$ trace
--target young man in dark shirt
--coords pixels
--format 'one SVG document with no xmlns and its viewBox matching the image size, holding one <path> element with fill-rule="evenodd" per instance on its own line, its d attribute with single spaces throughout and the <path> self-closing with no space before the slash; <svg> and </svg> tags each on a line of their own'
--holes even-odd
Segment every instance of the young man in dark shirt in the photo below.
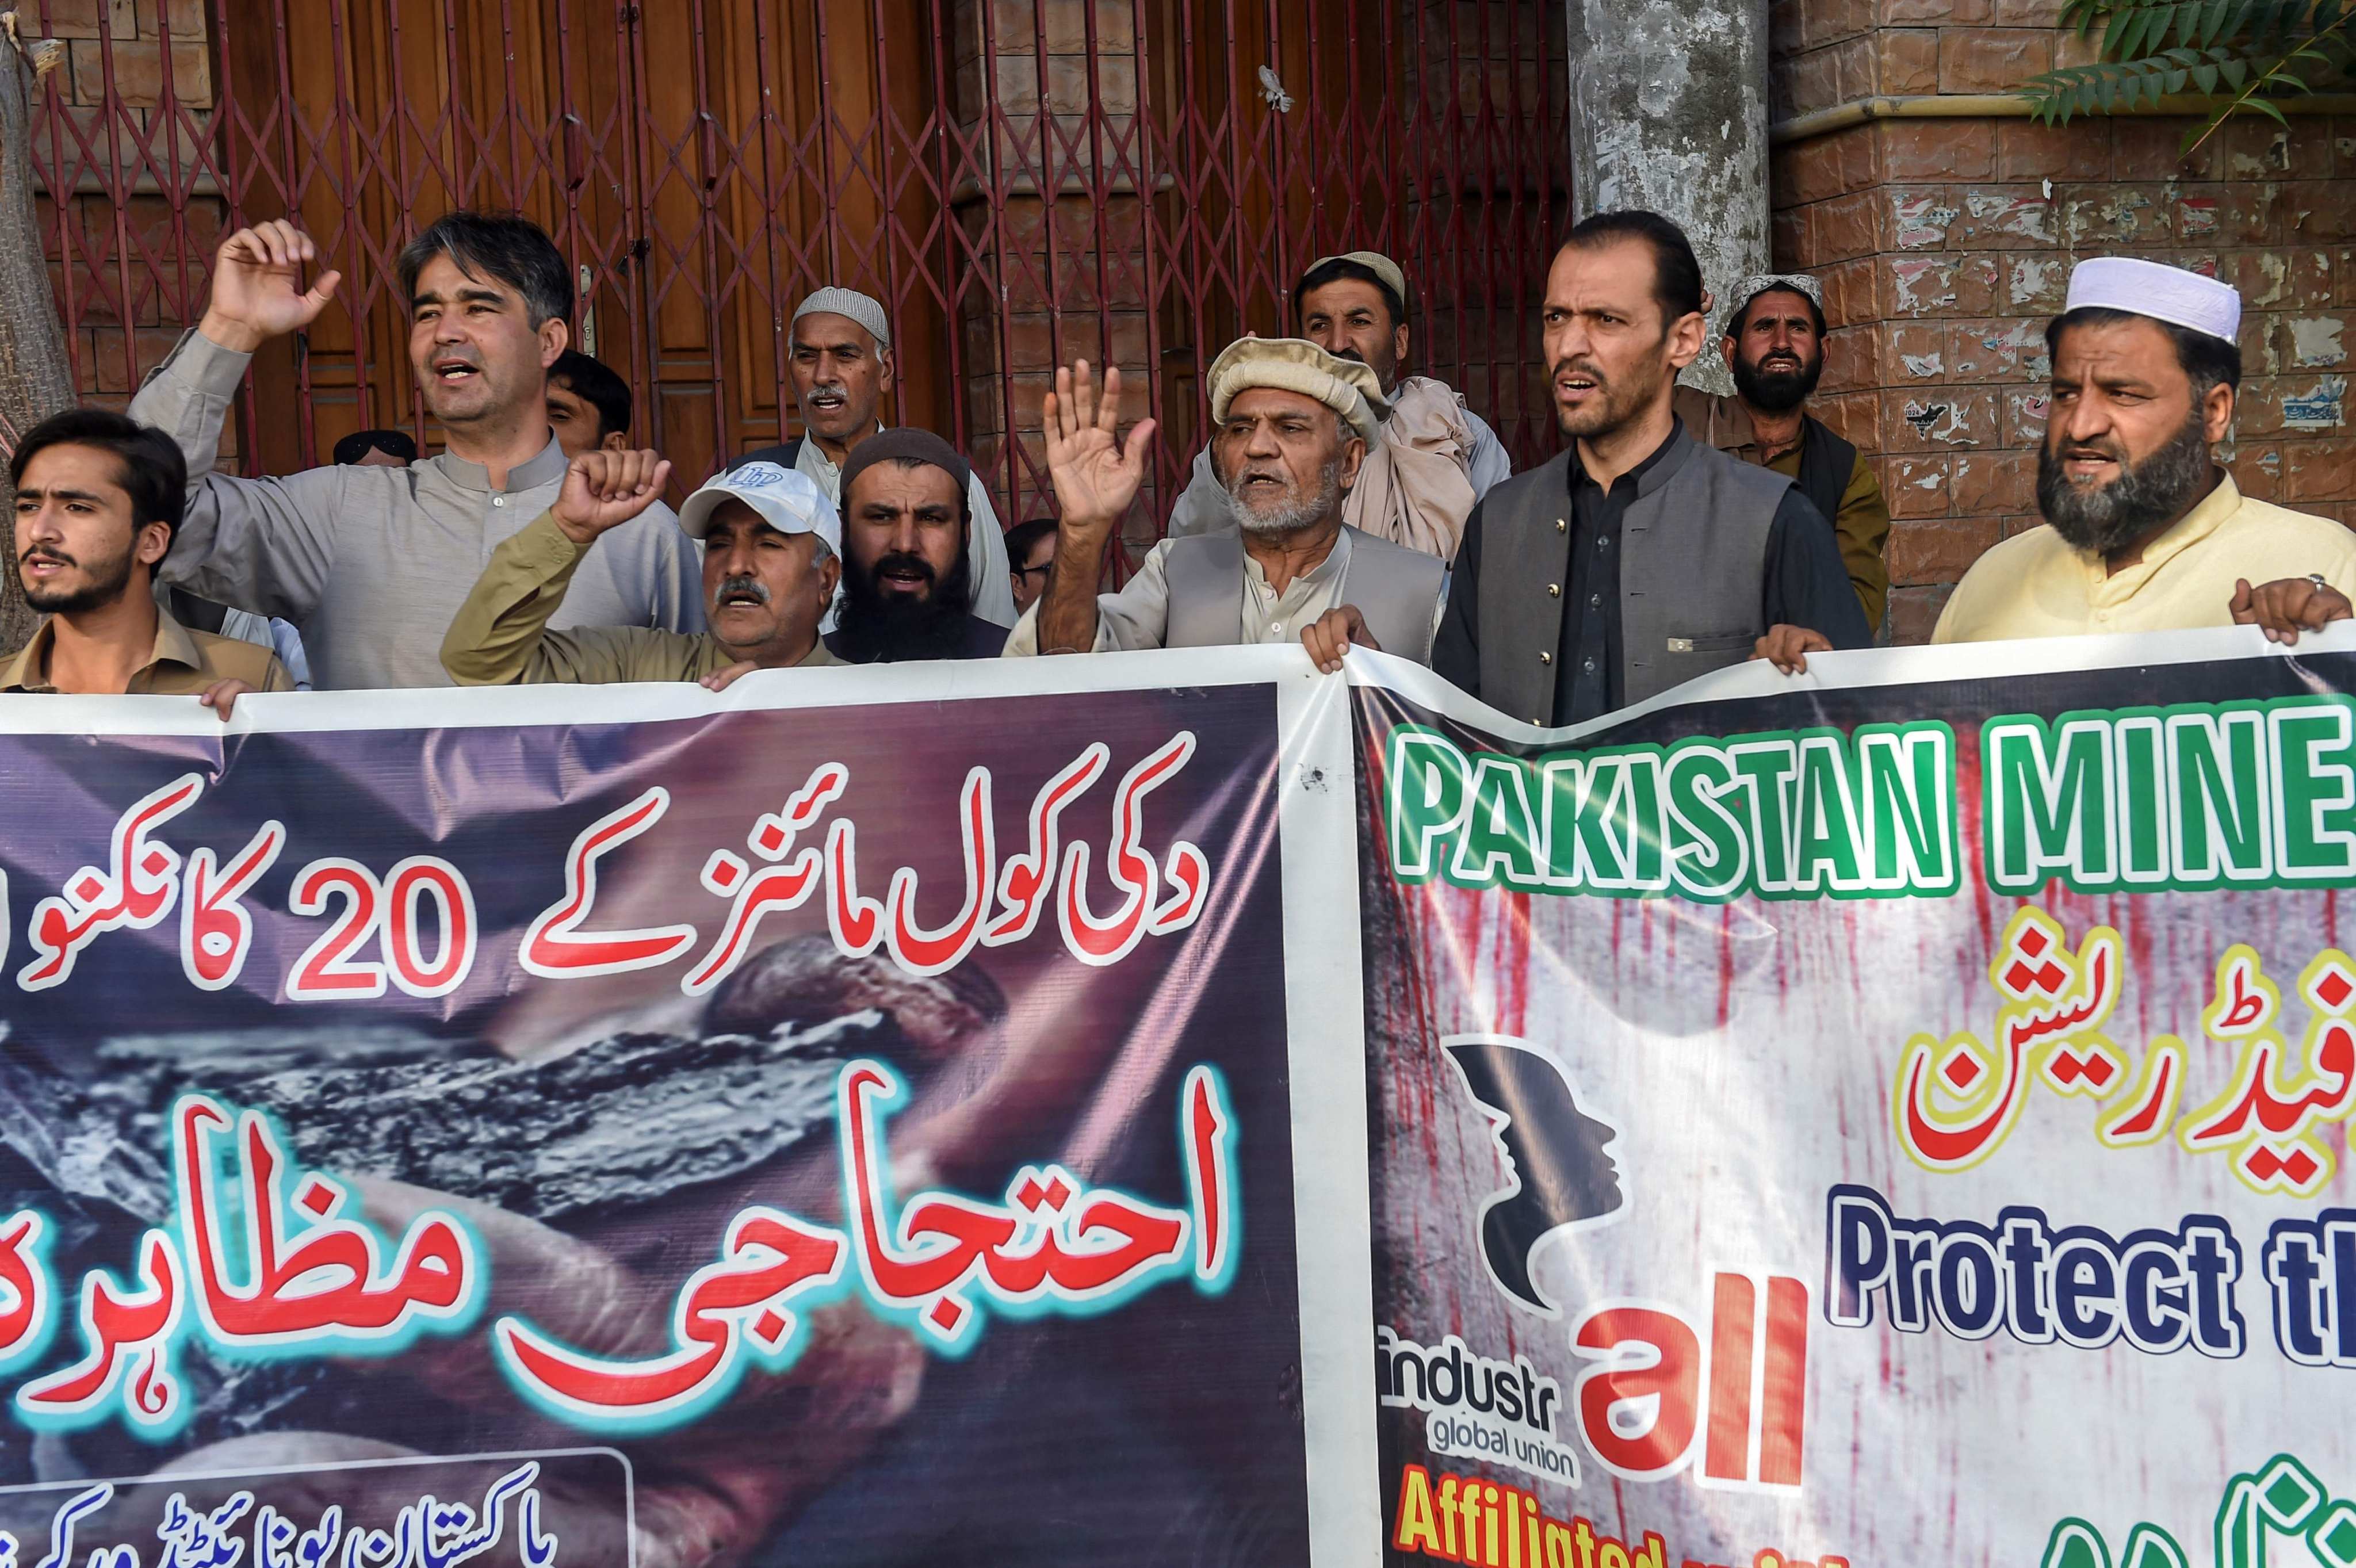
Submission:
<svg viewBox="0 0 2356 1568">
<path fill-rule="evenodd" d="M 1671 407 L 1676 374 L 1702 350 L 1706 328 L 1699 270 L 1689 243 L 1674 223 L 1651 212 L 1599 213 L 1575 228 L 1550 269 L 1544 307 L 1545 343 L 1559 424 L 1574 445 L 1558 458 L 1497 486 L 1469 519 L 1433 660 L 1434 670 L 1468 693 L 1539 725 L 1583 723 L 1749 657 L 1767 657 L 1787 671 L 1804 670 L 1807 650 L 1869 646 L 1871 638 L 1829 523 L 1788 478 L 1708 448 L 1687 434 Z"/>
</svg>

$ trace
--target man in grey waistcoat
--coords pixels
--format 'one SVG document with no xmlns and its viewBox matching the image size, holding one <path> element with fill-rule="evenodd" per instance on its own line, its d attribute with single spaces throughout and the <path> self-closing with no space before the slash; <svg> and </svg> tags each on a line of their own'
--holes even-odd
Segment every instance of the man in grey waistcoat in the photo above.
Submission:
<svg viewBox="0 0 2356 1568">
<path fill-rule="evenodd" d="M 1577 724 L 1650 698 L 1695 677 L 1758 656 L 1797 672 L 1811 650 L 1868 647 L 1872 639 L 1830 524 L 1789 478 L 1713 449 L 1688 435 L 1672 408 L 1676 375 L 1704 348 L 1706 327 L 1700 270 L 1686 234 L 1657 213 L 1599 213 L 1576 226 L 1551 264 L 1543 307 L 1544 342 L 1558 416 L 1571 448 L 1546 464 L 1498 485 L 1470 518 L 1432 660 L 1436 672 L 1496 708 L 1541 726 Z"/>
<path fill-rule="evenodd" d="M 1379 381 L 1366 364 L 1338 359 L 1308 340 L 1244 338 L 1226 349 L 1208 371 L 1215 467 L 1237 529 L 1159 542 L 1136 575 L 1117 594 L 1097 594 L 1106 548 L 1141 487 L 1153 421 L 1141 421 L 1123 444 L 1116 435 L 1120 373 L 1108 370 L 1099 398 L 1086 361 L 1060 371 L 1044 405 L 1047 455 L 1060 514 L 1057 553 L 1047 588 L 1006 641 L 1006 655 L 1301 641 L 1329 673 L 1354 642 L 1427 664 L 1444 569 L 1439 559 L 1345 526 L 1343 507 L 1386 411 Z"/>
</svg>

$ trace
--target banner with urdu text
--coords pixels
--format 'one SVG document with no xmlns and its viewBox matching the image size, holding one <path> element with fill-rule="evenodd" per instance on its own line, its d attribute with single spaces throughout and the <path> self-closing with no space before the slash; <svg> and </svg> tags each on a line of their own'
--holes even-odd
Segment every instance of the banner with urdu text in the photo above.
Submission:
<svg viewBox="0 0 2356 1568">
<path fill-rule="evenodd" d="M 1290 648 L 809 672 L 695 686 L 245 698 L 230 725 L 170 699 L 0 700 L 0 1568 L 456 1568 L 1464 1563 L 1497 1568 L 2356 1564 L 2356 1220 L 2345 1130 L 2356 1100 L 2356 969 L 2337 902 L 2356 875 L 2356 634 L 2284 652 L 2235 632 L 1827 657 L 1797 681 L 1749 666 L 1576 733 L 1528 729 L 1380 657 L 1326 680 Z"/>
<path fill-rule="evenodd" d="M 2346 1167 L 2356 1090 L 2356 965 L 2340 900 L 2356 882 L 2356 639 L 2346 628 L 2283 651 L 2247 630 L 1834 657 L 1791 682 L 1753 664 L 1573 734 L 1519 726 L 1413 671 L 1357 683 L 1363 940 L 1373 1163 L 1376 1372 L 1387 1561 L 1526 1568 L 1941 1564 L 1944 1568 L 2236 1568 L 2356 1562 L 2356 1185 Z"/>
<path fill-rule="evenodd" d="M 183 699 L 0 700 L 0 1568 L 731 1568 L 736 1564 L 1256 1564 L 1311 1562 L 1315 1450 L 1346 1450 L 1307 1408 L 1349 1411 L 1371 1453 L 1371 1406 L 1303 1348 L 1312 1319 L 1336 1342 L 1365 1335 L 1364 1119 L 1356 1096 L 1355 980 L 1292 972 L 1301 989 L 1348 996 L 1344 1053 L 1325 1058 L 1290 1023 L 1276 666 L 1265 660 L 1135 682 L 1119 660 L 748 680 L 722 700 L 691 686 L 245 698 L 228 726 Z M 1301 1239 L 1294 1163 L 1355 1182 L 1358 1223 Z M 1375 1539 L 1370 1459 L 1347 1477 L 1367 1551 Z M 1304 1079 L 1351 1084 L 1337 1110 L 1295 1092 Z M 1348 826 L 1328 873 L 1348 896 Z"/>
</svg>

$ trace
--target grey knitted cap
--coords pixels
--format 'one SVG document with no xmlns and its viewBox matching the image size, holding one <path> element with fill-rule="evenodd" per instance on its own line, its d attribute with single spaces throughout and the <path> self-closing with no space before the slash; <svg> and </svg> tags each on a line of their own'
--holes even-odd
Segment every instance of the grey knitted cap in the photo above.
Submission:
<svg viewBox="0 0 2356 1568">
<path fill-rule="evenodd" d="M 890 349 L 892 341 L 887 314 L 881 303 L 863 293 L 830 285 L 815 290 L 798 305 L 792 319 L 797 322 L 807 315 L 821 312 L 836 314 L 851 320 L 868 331 L 880 348 Z"/>
</svg>

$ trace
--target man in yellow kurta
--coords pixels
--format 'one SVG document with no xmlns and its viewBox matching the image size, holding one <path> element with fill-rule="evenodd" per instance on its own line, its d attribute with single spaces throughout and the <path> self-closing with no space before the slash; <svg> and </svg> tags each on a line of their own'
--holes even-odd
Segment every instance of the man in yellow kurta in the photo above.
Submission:
<svg viewBox="0 0 2356 1568">
<path fill-rule="evenodd" d="M 2356 535 L 2336 521 L 2248 499 L 2211 457 L 2211 447 L 2230 430 L 2242 364 L 2236 340 L 2241 300 L 2233 287 L 2172 266 L 2123 257 L 2082 262 L 2073 272 L 2064 312 L 2046 331 L 2053 377 L 2046 437 L 2040 454 L 2038 502 L 2048 525 L 1999 542 L 1973 565 L 1946 605 L 1932 640 L 1941 643 L 2258 624 L 2272 640 L 2296 642 L 2298 632 L 2349 617 L 2356 583 Z"/>
</svg>

